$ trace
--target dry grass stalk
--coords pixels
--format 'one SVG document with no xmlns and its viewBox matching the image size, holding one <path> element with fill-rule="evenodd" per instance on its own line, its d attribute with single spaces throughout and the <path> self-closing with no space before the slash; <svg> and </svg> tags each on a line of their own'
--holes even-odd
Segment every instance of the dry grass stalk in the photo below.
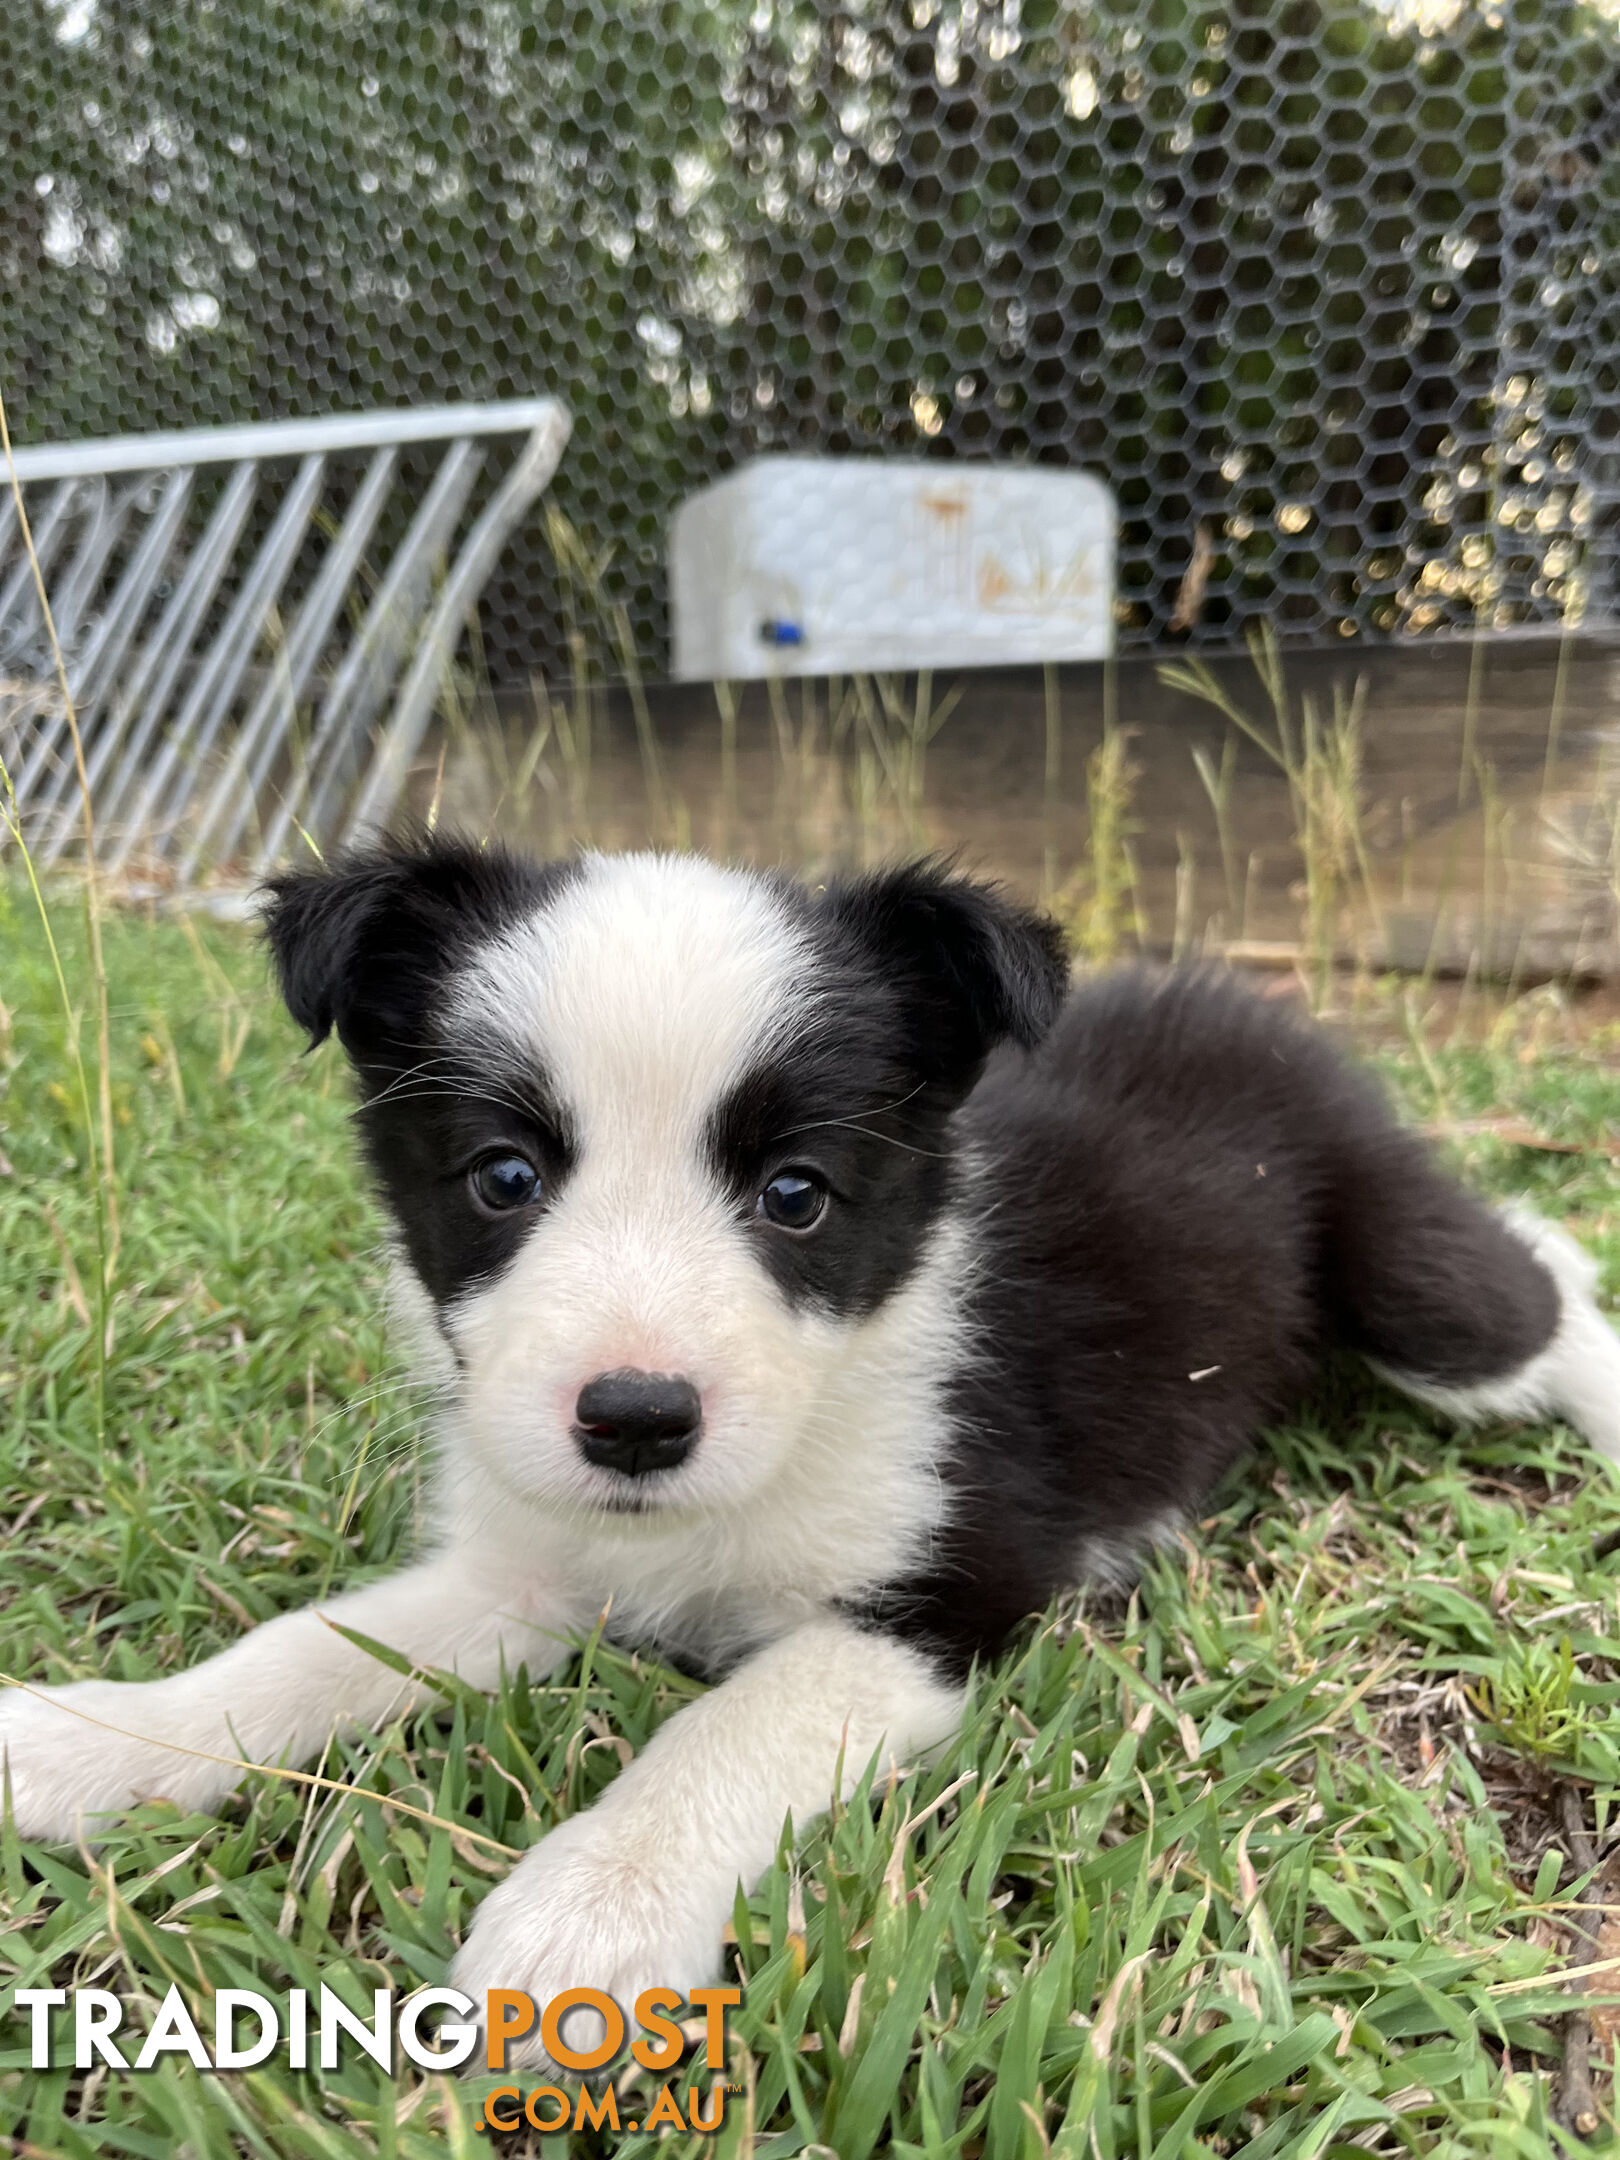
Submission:
<svg viewBox="0 0 1620 2160">
<path fill-rule="evenodd" d="M 68 723 L 84 823 L 85 844 L 83 878 L 97 1048 L 96 1109 L 92 1112 L 89 1085 L 79 1045 L 77 1020 L 22 826 L 9 773 L 0 767 L 8 808 L 7 821 L 20 850 L 52 952 L 78 1087 L 94 1192 L 97 1235 L 96 1395 L 98 1442 L 104 1446 L 106 1433 L 106 1371 L 112 1316 L 113 1275 L 119 1239 L 111 1075 L 109 1002 L 103 944 L 103 895 L 96 857 L 94 816 L 78 714 L 16 469 L 4 396 L 0 393 L 0 448 L 4 455 L 21 536 L 28 555 L 37 600 L 50 643 L 58 690 Z"/>
</svg>

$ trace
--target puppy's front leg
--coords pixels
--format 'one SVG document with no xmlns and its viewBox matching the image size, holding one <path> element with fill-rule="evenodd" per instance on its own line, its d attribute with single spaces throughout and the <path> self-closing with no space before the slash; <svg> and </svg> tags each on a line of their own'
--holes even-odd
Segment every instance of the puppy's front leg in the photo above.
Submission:
<svg viewBox="0 0 1620 2160">
<path fill-rule="evenodd" d="M 264 1623 L 230 1648 L 189 1671 L 146 1683 L 87 1682 L 41 1691 L 15 1688 L 0 1695 L 0 1753 L 8 1770 L 18 1830 L 41 1840 L 76 1836 L 87 1819 L 157 1795 L 191 1808 L 212 1806 L 241 1780 L 233 1761 L 296 1763 L 318 1753 L 333 1733 L 370 1728 L 430 1697 L 431 1687 L 400 1674 L 339 1634 L 329 1621 L 372 1639 L 416 1664 L 454 1670 L 476 1687 L 494 1684 L 503 1664 L 547 1672 L 566 1655 L 568 1630 L 590 1620 L 553 1591 L 493 1572 L 486 1553 L 466 1549 L 447 1553 L 375 1584 Z"/>
<path fill-rule="evenodd" d="M 721 1937 L 740 1880 L 749 1889 L 772 1861 L 786 1814 L 802 1829 L 831 1803 L 841 1757 L 845 1790 L 853 1789 L 877 1749 L 901 1764 L 951 1735 L 964 1694 L 923 1655 L 892 1638 L 830 1616 L 808 1624 L 753 1656 L 727 1681 L 670 1720 L 592 1808 L 571 1818 L 543 1839 L 485 1901 L 453 1969 L 453 1983 L 479 2000 L 488 1988 L 520 1988 L 540 2003 L 569 1987 L 596 1986 L 630 2012 L 637 1994 L 652 1986 L 688 1988 L 710 1981 L 720 1969 Z"/>
</svg>

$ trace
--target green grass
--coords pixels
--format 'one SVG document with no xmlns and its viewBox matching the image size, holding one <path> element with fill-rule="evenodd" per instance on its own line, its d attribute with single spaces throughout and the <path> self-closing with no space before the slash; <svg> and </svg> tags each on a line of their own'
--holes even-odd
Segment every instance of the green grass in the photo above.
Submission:
<svg viewBox="0 0 1620 2160">
<path fill-rule="evenodd" d="M 1620 1791 L 1620 1557 L 1592 1557 L 1616 1517 L 1614 1481 L 1562 1434 L 1518 1429 L 1460 1440 L 1347 1373 L 1218 1496 L 1195 1541 L 1157 1562 L 1128 1609 L 1065 1610 L 980 1683 L 963 1740 L 940 1764 L 852 1802 L 738 1912 L 747 2001 L 736 2019 L 726 2153 L 1180 2156 L 1564 2152 L 1548 2114 L 1572 1873 L 1555 1845 L 1559 1783 L 1574 1780 L 1599 1831 Z M 120 1221 L 104 1451 L 97 1444 L 91 1328 L 95 1224 L 62 1011 L 27 893 L 0 886 L 0 1520 L 0 1669 L 35 1681 L 170 1673 L 326 1587 L 394 1564 L 414 1538 L 423 1495 L 418 1417 L 387 1355 L 379 1315 L 378 1218 L 356 1175 L 340 1061 L 302 1054 L 243 932 L 118 918 L 107 925 Z M 590 1798 L 694 1685 L 657 1664 L 592 1645 L 550 1686 L 456 1699 L 328 1758 L 343 1795 L 255 1776 L 216 1819 L 148 1805 L 92 1855 L 0 1837 L 0 1980 L 116 1988 L 143 2022 L 173 1979 L 204 2015 L 214 1987 L 336 1986 L 367 2007 L 373 1986 L 435 1983 L 502 1862 L 451 1824 L 518 1848 Z M 0 2127 L 20 2154 L 475 2154 L 482 2080 L 384 2079 L 361 2057 L 337 2071 L 203 2076 L 182 2063 L 128 2078 L 28 2070 L 22 2023 L 0 2023 Z M 1442 1124 L 1513 1116 L 1574 1153 L 1466 1140 L 1469 1174 L 1572 1223 L 1620 1278 L 1620 1171 L 1590 1145 L 1620 1129 L 1615 1040 L 1574 1036 L 1527 1003 L 1484 1044 L 1391 1059 L 1413 1116 Z M 84 978 L 72 907 L 57 911 L 71 983 Z"/>
</svg>

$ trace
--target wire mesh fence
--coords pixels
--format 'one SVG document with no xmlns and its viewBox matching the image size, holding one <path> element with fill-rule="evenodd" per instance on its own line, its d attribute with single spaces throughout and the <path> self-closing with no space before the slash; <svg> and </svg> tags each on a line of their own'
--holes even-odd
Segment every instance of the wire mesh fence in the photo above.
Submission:
<svg viewBox="0 0 1620 2160">
<path fill-rule="evenodd" d="M 1615 9 L 1544 0 L 1222 0 L 347 0 L 15 0 L 0 111 L 0 373 L 20 441 L 409 403 L 556 393 L 577 421 L 556 496 L 651 674 L 667 665 L 664 532 L 676 501 L 745 457 L 780 449 L 1079 463 L 1107 477 L 1120 497 L 1119 642 L 1229 642 L 1261 616 L 1292 638 L 1367 637 L 1612 617 L 1620 536 L 1620 32 Z M 567 590 L 535 518 L 484 600 L 483 654 L 496 680 L 568 668 Z"/>
</svg>

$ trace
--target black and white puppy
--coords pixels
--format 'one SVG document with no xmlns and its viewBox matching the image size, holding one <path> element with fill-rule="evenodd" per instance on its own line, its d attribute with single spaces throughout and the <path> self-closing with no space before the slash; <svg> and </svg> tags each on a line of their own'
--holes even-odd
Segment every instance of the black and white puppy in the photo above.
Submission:
<svg viewBox="0 0 1620 2160">
<path fill-rule="evenodd" d="M 444 838 L 393 845 L 272 886 L 266 929 L 290 1010 L 316 1040 L 335 1028 L 357 1071 L 366 1153 L 396 1228 L 396 1297 L 425 1374 L 441 1395 L 436 1539 L 406 1573 L 266 1624 L 197 1670 L 138 1687 L 99 1683 L 3 1699 L 0 1726 L 21 1831 L 48 1838 L 148 1793 L 211 1806 L 236 1780 L 206 1755 L 293 1762 L 430 1696 L 326 1626 L 322 1616 L 480 1685 L 521 1664 L 541 1675 L 610 1607 L 613 1634 L 704 1666 L 723 1682 L 668 1722 L 597 1803 L 546 1836 L 481 1907 L 453 1975 L 468 1992 L 698 1985 L 715 1974 L 734 1891 L 768 1866 L 788 1813 L 801 1829 L 873 1760 L 914 1758 L 953 1732 L 968 1668 L 1067 1585 L 1126 1576 L 1308 1381 L 1324 1344 L 1349 1344 L 1415 1397 L 1463 1417 L 1555 1413 L 1620 1458 L 1620 1344 L 1593 1302 L 1594 1266 L 1563 1233 L 1530 1216 L 1494 1214 L 1450 1182 L 1323 1038 L 1212 973 L 1118 974 L 1073 991 L 1057 931 L 995 892 L 925 865 L 820 889 L 679 857 L 594 858 L 546 867 Z"/>
</svg>

